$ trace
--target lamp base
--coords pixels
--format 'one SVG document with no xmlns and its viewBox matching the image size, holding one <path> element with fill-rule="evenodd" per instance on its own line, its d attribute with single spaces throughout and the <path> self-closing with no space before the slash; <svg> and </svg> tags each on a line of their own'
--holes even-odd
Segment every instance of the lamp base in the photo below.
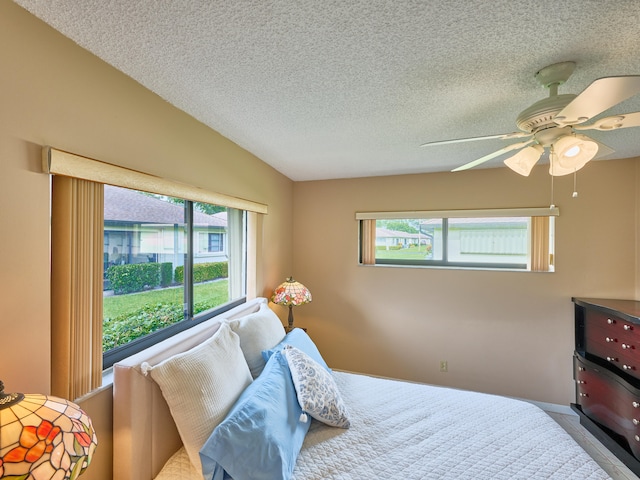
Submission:
<svg viewBox="0 0 640 480">
<path fill-rule="evenodd" d="M 289 310 L 288 321 L 287 332 L 291 331 L 294 328 L 293 305 L 289 305 Z"/>
<path fill-rule="evenodd" d="M 292 331 L 292 330 L 297 327 L 294 327 L 293 306 L 294 305 L 289 305 L 288 325 L 285 328 L 285 332 L 288 333 Z M 303 329 L 306 333 L 306 328 L 302 328 Z"/>
</svg>

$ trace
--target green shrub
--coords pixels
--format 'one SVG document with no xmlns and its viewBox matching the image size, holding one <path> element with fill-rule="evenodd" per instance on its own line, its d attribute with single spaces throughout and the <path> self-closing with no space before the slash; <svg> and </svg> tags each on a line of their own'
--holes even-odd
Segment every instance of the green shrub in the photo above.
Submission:
<svg viewBox="0 0 640 480">
<path fill-rule="evenodd" d="M 155 305 L 149 305 L 136 311 L 120 315 L 112 319 L 105 318 L 103 324 L 103 352 L 127 343 L 135 339 L 174 323 L 183 319 L 183 315 L 182 305 L 178 304 L 157 304 Z"/>
<path fill-rule="evenodd" d="M 109 267 L 106 273 L 112 289 L 117 294 L 124 294 L 142 291 L 146 288 L 150 288 L 157 287 L 160 283 L 160 263 L 141 263 L 139 264 L 134 264 L 116 265 Z"/>
<path fill-rule="evenodd" d="M 159 303 L 154 305 L 148 305 L 135 311 L 119 315 L 111 319 L 106 317 L 103 322 L 103 352 L 107 351 L 158 330 L 176 323 L 184 319 L 183 304 L 167 304 Z M 218 304 L 213 299 L 194 303 L 194 315 L 214 307 Z"/>
<path fill-rule="evenodd" d="M 173 272 L 173 267 L 171 262 L 165 262 L 160 264 L 160 286 L 165 287 L 171 285 Z"/>
<path fill-rule="evenodd" d="M 193 269 L 194 283 L 200 283 L 205 281 L 228 277 L 228 262 L 210 262 L 208 263 L 203 263 L 195 264 Z M 175 281 L 180 284 L 184 283 L 184 266 L 178 266 L 175 270 Z"/>
</svg>

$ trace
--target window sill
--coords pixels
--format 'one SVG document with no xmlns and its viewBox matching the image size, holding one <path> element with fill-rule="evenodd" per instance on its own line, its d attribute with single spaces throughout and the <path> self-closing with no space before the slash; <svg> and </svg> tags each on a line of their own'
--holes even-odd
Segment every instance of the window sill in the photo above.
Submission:
<svg viewBox="0 0 640 480">
<path fill-rule="evenodd" d="M 411 265 L 389 264 L 364 264 L 360 263 L 357 265 L 361 267 L 396 268 L 415 268 L 424 269 L 447 270 L 476 271 L 514 272 L 527 273 L 554 273 L 554 270 L 542 271 L 533 271 L 528 269 L 514 268 L 505 268 L 495 267 L 495 268 L 476 266 L 455 266 L 433 265 Z"/>
<path fill-rule="evenodd" d="M 103 371 L 102 378 L 102 388 L 113 385 L 113 367 L 111 367 Z"/>
</svg>

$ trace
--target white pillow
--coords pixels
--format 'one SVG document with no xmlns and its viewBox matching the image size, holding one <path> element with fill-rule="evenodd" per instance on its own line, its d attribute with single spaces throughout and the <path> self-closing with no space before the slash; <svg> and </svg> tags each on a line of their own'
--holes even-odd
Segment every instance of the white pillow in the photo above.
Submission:
<svg viewBox="0 0 640 480">
<path fill-rule="evenodd" d="M 281 352 L 287 360 L 296 391 L 298 401 L 304 413 L 308 413 L 314 418 L 328 425 L 343 428 L 349 428 L 350 424 L 347 411 L 332 375 L 326 369 L 304 352 L 290 345 L 286 345 Z"/>
<path fill-rule="evenodd" d="M 267 350 L 272 348 L 282 341 L 286 334 L 283 326 L 280 320 L 274 312 L 264 303 L 257 312 L 236 319 L 228 320 L 230 327 L 240 338 L 240 346 L 250 370 L 253 378 L 257 378 L 263 370 L 266 363 L 262 355 L 262 350 Z"/>
<path fill-rule="evenodd" d="M 218 424 L 223 420 L 242 392 L 253 380 L 239 344 L 239 338 L 224 322 L 209 340 L 185 352 L 177 354 L 152 367 L 147 364 L 142 365 L 143 373 L 149 373 L 159 386 L 169 407 L 185 448 L 192 464 L 197 471 L 201 471 L 199 451 Z"/>
<path fill-rule="evenodd" d="M 174 480 L 178 479 L 183 480 L 203 480 L 202 472 L 196 471 L 188 456 L 184 447 L 175 452 L 165 464 L 160 472 L 153 480 Z"/>
</svg>

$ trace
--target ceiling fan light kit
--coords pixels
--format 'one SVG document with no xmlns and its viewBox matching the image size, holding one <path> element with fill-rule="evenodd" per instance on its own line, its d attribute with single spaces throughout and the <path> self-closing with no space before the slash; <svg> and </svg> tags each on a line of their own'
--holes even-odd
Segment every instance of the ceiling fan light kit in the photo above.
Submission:
<svg viewBox="0 0 640 480">
<path fill-rule="evenodd" d="M 516 119 L 516 125 L 521 131 L 512 133 L 425 143 L 421 146 L 439 145 L 488 139 L 506 139 L 523 138 L 521 142 L 509 145 L 457 168 L 451 171 L 459 171 L 469 169 L 514 150 L 520 150 L 504 161 L 505 165 L 521 175 L 527 176 L 547 148 L 549 150 L 550 172 L 552 176 L 567 175 L 580 169 L 600 152 L 602 156 L 612 153 L 611 149 L 576 131 L 591 130 L 605 131 L 614 129 L 640 126 L 640 112 L 620 114 L 597 120 L 590 124 L 584 124 L 601 113 L 640 92 L 640 75 L 627 76 L 605 77 L 594 80 L 580 95 L 568 94 L 558 94 L 558 87 L 568 80 L 577 65 L 573 62 L 562 62 L 542 68 L 534 76 L 540 84 L 549 90 L 549 97 L 540 100 L 521 112 Z"/>
<path fill-rule="evenodd" d="M 524 176 L 529 176 L 532 169 L 544 152 L 544 148 L 537 144 L 523 149 L 515 155 L 505 160 L 504 161 L 505 165 L 517 173 Z"/>
<path fill-rule="evenodd" d="M 595 157 L 598 151 L 598 144 L 588 137 L 581 135 L 575 135 L 573 136 L 564 136 L 557 140 L 554 145 L 554 158 L 552 175 L 557 176 L 575 172 L 580 169 L 589 161 Z"/>
</svg>

